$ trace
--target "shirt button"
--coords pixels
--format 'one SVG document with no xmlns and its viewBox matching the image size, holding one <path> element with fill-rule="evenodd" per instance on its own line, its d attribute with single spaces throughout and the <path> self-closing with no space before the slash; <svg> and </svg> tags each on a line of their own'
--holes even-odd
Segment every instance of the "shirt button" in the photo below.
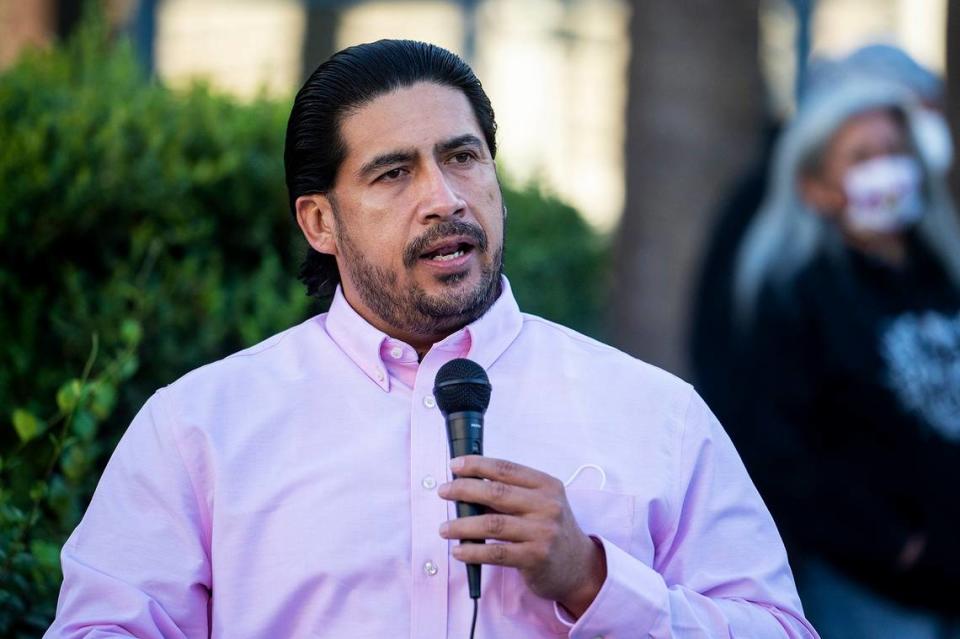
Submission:
<svg viewBox="0 0 960 639">
<path fill-rule="evenodd" d="M 423 399 L 423 403 L 425 407 L 430 408 L 435 408 L 436 404 L 434 397 L 431 395 L 426 395 Z"/>
<path fill-rule="evenodd" d="M 390 356 L 395 359 L 401 358 L 403 354 L 403 349 L 398 346 L 394 346 L 390 351 Z"/>
<path fill-rule="evenodd" d="M 384 375 L 381 371 L 377 371 L 375 375 L 376 379 L 381 382 L 384 380 Z"/>
<path fill-rule="evenodd" d="M 433 576 L 437 574 L 438 570 L 437 566 L 431 561 L 426 561 L 423 565 L 423 570 L 425 574 L 429 576 Z"/>
<path fill-rule="evenodd" d="M 422 487 L 427 490 L 431 490 L 435 488 L 437 483 L 433 477 L 428 475 L 423 478 L 421 482 Z"/>
</svg>

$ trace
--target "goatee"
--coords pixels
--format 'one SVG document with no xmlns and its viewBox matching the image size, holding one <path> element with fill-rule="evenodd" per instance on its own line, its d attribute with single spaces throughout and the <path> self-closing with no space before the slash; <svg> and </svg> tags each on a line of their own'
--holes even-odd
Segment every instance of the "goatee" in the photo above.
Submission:
<svg viewBox="0 0 960 639">
<path fill-rule="evenodd" d="M 404 289 L 398 285 L 397 273 L 370 263 L 338 223 L 337 237 L 343 253 L 342 265 L 349 273 L 363 303 L 383 321 L 405 333 L 427 336 L 447 335 L 480 318 L 500 295 L 503 247 L 498 247 L 489 263 L 480 265 L 480 276 L 475 286 L 465 289 L 453 288 L 469 275 L 469 271 L 449 274 L 437 279 L 450 289 L 430 295 L 415 281 Z M 424 249 L 431 244 L 446 237 L 468 237 L 475 242 L 473 249 L 479 257 L 486 255 L 489 249 L 487 235 L 480 226 L 456 220 L 448 220 L 435 225 L 409 243 L 404 249 L 403 262 L 407 270 L 415 267 Z"/>
</svg>

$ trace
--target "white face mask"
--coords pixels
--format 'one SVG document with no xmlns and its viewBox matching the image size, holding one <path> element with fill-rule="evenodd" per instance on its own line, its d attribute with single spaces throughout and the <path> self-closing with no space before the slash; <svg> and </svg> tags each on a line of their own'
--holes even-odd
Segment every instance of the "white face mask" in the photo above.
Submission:
<svg viewBox="0 0 960 639">
<path fill-rule="evenodd" d="M 849 169 L 844 178 L 844 188 L 848 201 L 845 213 L 850 229 L 871 232 L 896 232 L 913 225 L 922 216 L 923 206 L 920 190 L 922 175 L 918 162 L 911 156 L 882 156 L 858 164 Z"/>
<path fill-rule="evenodd" d="M 938 175 L 945 175 L 951 166 L 953 158 L 953 145 L 949 126 L 945 118 L 939 112 L 929 109 L 918 109 L 912 120 L 912 126 L 913 132 L 919 152 L 932 171 Z"/>
</svg>

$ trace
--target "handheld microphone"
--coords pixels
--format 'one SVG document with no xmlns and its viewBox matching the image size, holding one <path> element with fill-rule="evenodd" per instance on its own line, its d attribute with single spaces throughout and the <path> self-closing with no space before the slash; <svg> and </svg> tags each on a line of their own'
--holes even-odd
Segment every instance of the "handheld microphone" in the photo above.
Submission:
<svg viewBox="0 0 960 639">
<path fill-rule="evenodd" d="M 489 404 L 492 389 L 487 374 L 481 366 L 468 359 L 457 358 L 440 367 L 435 379 L 434 394 L 438 407 L 445 418 L 451 458 L 466 455 L 482 455 L 483 429 L 483 415 Z M 480 597 L 481 571 L 479 564 L 466 564 L 470 597 L 476 600 Z M 456 508 L 458 517 L 481 515 L 485 511 L 481 505 L 457 501 Z M 484 543 L 484 540 L 462 540 L 462 543 Z"/>
</svg>

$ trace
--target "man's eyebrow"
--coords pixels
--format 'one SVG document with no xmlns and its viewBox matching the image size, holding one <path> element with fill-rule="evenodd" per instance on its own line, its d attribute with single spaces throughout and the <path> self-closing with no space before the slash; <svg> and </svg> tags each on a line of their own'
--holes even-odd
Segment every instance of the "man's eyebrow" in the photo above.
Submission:
<svg viewBox="0 0 960 639">
<path fill-rule="evenodd" d="M 375 157 L 361 166 L 356 175 L 362 179 L 379 170 L 395 164 L 410 162 L 414 160 L 417 154 L 415 150 L 405 150 L 386 153 Z M 473 147 L 479 149 L 483 149 L 483 142 L 473 134 L 465 134 L 441 142 L 434 146 L 437 153 L 442 153 L 464 147 Z"/>
<path fill-rule="evenodd" d="M 375 157 L 363 165 L 357 172 L 357 176 L 362 179 L 381 169 L 395 164 L 409 162 L 415 157 L 416 153 L 413 151 L 396 151 L 383 154 Z"/>
<path fill-rule="evenodd" d="M 441 153 L 448 152 L 455 149 L 463 147 L 474 147 L 478 149 L 482 149 L 483 145 L 482 141 L 474 135 L 470 134 L 466 134 L 438 143 L 435 147 L 436 152 Z"/>
</svg>

